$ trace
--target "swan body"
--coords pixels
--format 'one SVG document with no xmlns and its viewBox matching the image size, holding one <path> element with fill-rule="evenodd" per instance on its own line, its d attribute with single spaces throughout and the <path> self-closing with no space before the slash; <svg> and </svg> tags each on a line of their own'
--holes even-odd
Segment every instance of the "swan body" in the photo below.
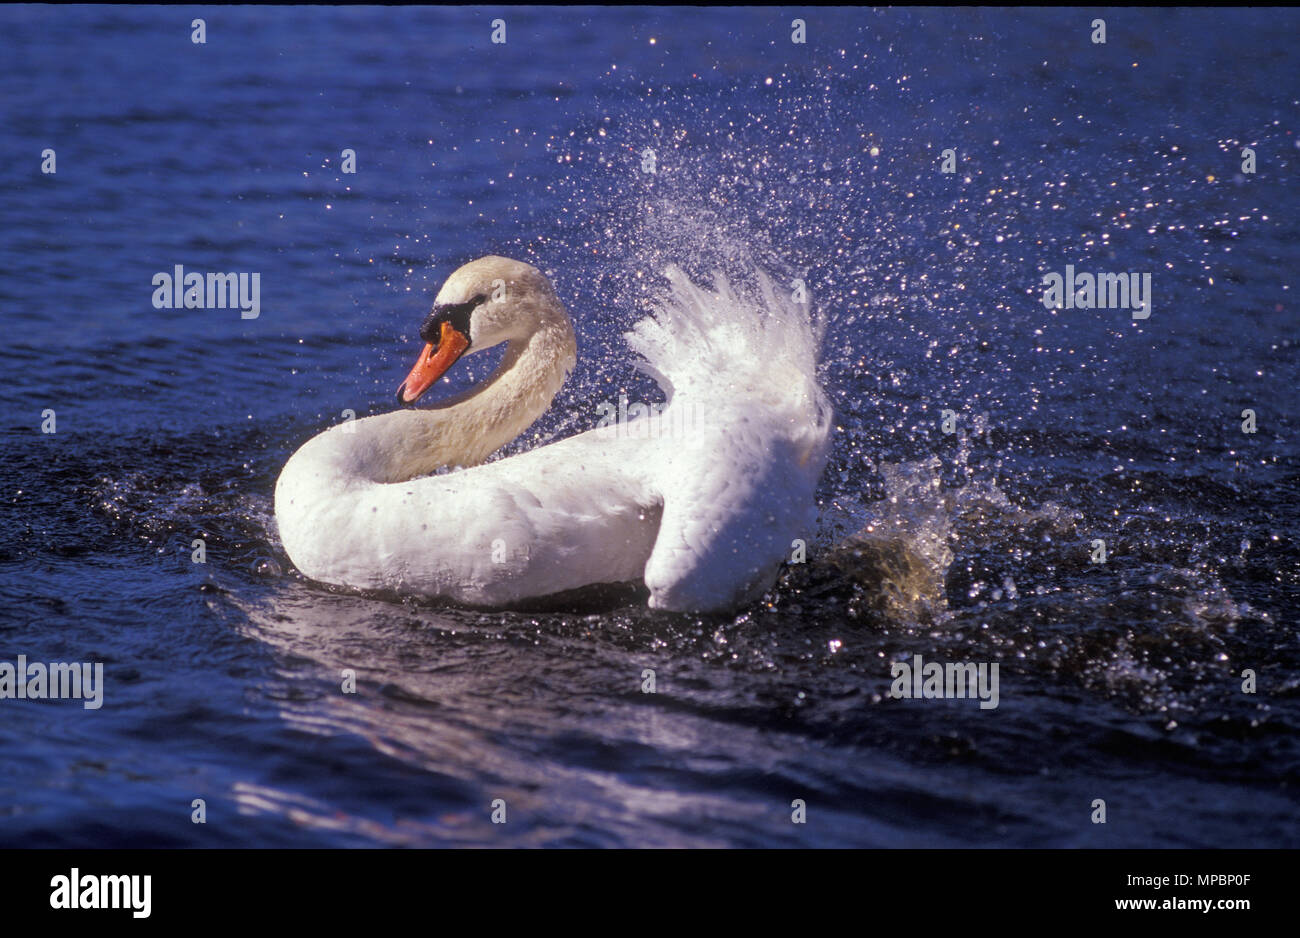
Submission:
<svg viewBox="0 0 1300 938">
<path fill-rule="evenodd" d="M 275 511 L 283 547 L 303 575 L 323 583 L 440 597 L 471 605 L 497 607 L 594 584 L 644 581 L 651 607 L 679 611 L 726 610 L 756 598 L 771 585 L 795 538 L 811 538 L 815 508 L 812 496 L 826 461 L 831 409 L 815 378 L 817 335 L 809 318 L 759 274 L 761 297 L 739 297 L 720 274 L 714 291 L 700 289 L 673 267 L 667 273 L 673 288 L 656 313 L 637 324 L 627 339 L 670 398 L 662 414 L 605 426 L 511 457 L 485 463 L 490 455 L 524 431 L 543 413 L 577 361 L 572 323 L 546 277 L 530 264 L 487 256 L 457 269 L 444 285 L 421 332 L 429 341 L 398 396 L 411 403 L 460 356 L 506 341 L 503 363 L 482 385 L 433 407 L 401 410 L 338 425 L 309 440 L 288 460 L 275 487 Z"/>
</svg>

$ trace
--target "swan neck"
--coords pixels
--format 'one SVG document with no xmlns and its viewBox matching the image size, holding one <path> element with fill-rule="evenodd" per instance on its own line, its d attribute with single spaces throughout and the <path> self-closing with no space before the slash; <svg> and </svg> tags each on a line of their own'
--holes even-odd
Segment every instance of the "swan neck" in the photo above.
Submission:
<svg viewBox="0 0 1300 938">
<path fill-rule="evenodd" d="M 451 467 L 470 467 L 481 463 L 532 425 L 547 409 L 576 362 L 576 342 L 566 315 L 561 322 L 547 323 L 527 337 L 510 341 L 499 366 L 487 380 L 463 393 L 428 408 L 405 410 L 358 422 L 376 425 L 355 434 L 355 450 L 369 463 L 362 474 L 377 482 L 401 482 Z"/>
</svg>

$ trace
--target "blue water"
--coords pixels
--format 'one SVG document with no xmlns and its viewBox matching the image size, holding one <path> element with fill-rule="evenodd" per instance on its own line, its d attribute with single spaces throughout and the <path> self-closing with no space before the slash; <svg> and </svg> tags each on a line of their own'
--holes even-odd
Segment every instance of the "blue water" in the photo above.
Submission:
<svg viewBox="0 0 1300 938">
<path fill-rule="evenodd" d="M 104 662 L 104 703 L 0 699 L 0 843 L 15 845 L 198 845 L 1297 846 L 1300 758 L 1297 344 L 1296 55 L 1300 18 L 1293 10 L 808 10 L 806 45 L 790 43 L 790 13 L 774 10 L 6 7 L 0 10 L 0 306 L 5 340 L 0 353 L 0 660 Z M 527 259 L 549 273 L 577 324 L 581 364 L 547 416 L 507 453 L 596 425 L 599 401 L 654 398 L 620 338 L 663 287 L 662 266 L 675 261 L 698 277 L 751 260 L 782 278 L 802 277 L 829 322 L 822 379 L 838 411 L 819 536 L 761 604 L 727 617 L 650 615 L 634 595 L 546 611 L 483 612 L 326 590 L 299 577 L 278 543 L 270 500 L 288 454 L 343 415 L 385 412 L 418 347 L 416 331 L 441 280 L 463 261 L 491 252 Z M 1041 277 L 1066 268 L 1153 274 L 1153 314 L 1043 308 Z M 1001 703 L 889 699 L 890 661 L 999 662 Z M 151 277 L 180 264 L 188 270 L 260 272 L 262 312 L 153 308 Z M 470 387 L 493 363 L 465 361 L 445 390 Z M 956 150 L 957 174 L 937 172 L 943 149 Z M 1088 41 L 1095 16 L 1106 18 L 1107 44 Z M 206 19 L 207 43 L 190 42 L 192 16 Z M 1241 147 L 1257 152 L 1257 173 L 1241 173 Z M 192 539 L 207 540 L 207 564 L 191 563 Z M 1094 538 L 1108 542 L 1107 563 L 1089 562 Z M 640 693 L 644 668 L 656 670 L 658 693 Z M 489 41 L 496 16 L 507 20 L 506 44 Z M 792 800 L 806 801 L 808 823 L 791 824 Z M 341 693 L 341 670 L 357 672 L 356 694 Z M 493 800 L 508 804 L 508 823 L 490 823 Z M 1244 408 L 1257 411 L 1258 433 L 1241 432 Z M 341 172 L 342 149 L 355 149 L 357 173 Z M 44 148 L 56 150 L 56 173 L 40 172 Z"/>
</svg>

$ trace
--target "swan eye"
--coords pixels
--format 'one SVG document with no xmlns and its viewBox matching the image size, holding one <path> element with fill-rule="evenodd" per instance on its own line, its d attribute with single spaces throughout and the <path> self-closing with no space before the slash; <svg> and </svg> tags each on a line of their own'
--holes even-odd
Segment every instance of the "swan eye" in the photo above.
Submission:
<svg viewBox="0 0 1300 938">
<path fill-rule="evenodd" d="M 473 310 L 487 299 L 486 295 L 480 294 L 465 302 L 456 304 L 436 304 L 420 328 L 419 334 L 422 339 L 437 346 L 441 333 L 442 323 L 448 322 L 467 339 L 470 335 L 470 320 Z"/>
</svg>

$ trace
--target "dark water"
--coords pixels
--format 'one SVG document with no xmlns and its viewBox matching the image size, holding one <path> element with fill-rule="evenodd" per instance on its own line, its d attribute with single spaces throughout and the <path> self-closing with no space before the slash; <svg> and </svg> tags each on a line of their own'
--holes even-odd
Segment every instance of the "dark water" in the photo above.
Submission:
<svg viewBox="0 0 1300 938">
<path fill-rule="evenodd" d="M 759 10 L 204 8 L 207 44 L 190 43 L 191 10 L 5 7 L 1 12 L 0 309 L 4 325 L 0 489 L 0 661 L 103 661 L 106 686 L 99 711 L 72 701 L 0 700 L 0 843 L 34 845 L 728 845 L 1296 846 L 1300 770 L 1300 583 L 1296 312 L 1297 16 L 1293 11 L 811 10 L 806 45 L 791 44 L 789 13 Z M 545 612 L 482 612 L 331 592 L 298 577 L 277 542 L 270 495 L 288 454 L 343 413 L 384 413 L 416 350 L 416 330 L 440 281 L 460 262 L 489 252 L 529 259 L 551 274 L 580 334 L 581 365 L 549 414 L 507 453 L 596 425 L 596 402 L 653 396 L 618 335 L 648 310 L 669 260 L 702 274 L 750 256 L 778 276 L 803 276 L 829 323 L 822 379 L 838 410 L 834 453 L 822 486 L 823 529 L 764 602 L 733 617 L 653 615 L 627 598 Z M 174 267 L 261 273 L 261 312 L 153 309 L 151 277 Z M 1001 701 L 888 699 L 891 660 L 998 662 Z M 1041 277 L 1076 269 L 1153 274 L 1153 313 L 1043 308 Z M 453 388 L 484 378 L 493 363 L 466 361 Z M 488 41 L 494 16 L 508 20 L 505 46 Z M 1088 41 L 1094 16 L 1107 19 L 1107 44 Z M 937 172 L 946 147 L 957 152 L 956 175 Z M 1241 173 L 1241 147 L 1256 150 L 1257 173 Z M 341 670 L 356 670 L 357 693 L 340 693 Z M 341 173 L 342 148 L 356 149 L 357 173 Z M 806 801 L 808 824 L 791 824 L 792 800 Z M 57 173 L 39 172 L 44 148 L 56 149 Z M 496 798 L 508 804 L 508 824 L 488 820 Z M 1107 563 L 1090 563 L 1093 539 L 1106 540 Z M 191 563 L 191 540 L 202 537 L 208 563 Z M 1091 824 L 1094 798 L 1106 801 L 1107 824 Z M 1258 433 L 1242 433 L 1244 408 L 1257 412 Z"/>
</svg>

